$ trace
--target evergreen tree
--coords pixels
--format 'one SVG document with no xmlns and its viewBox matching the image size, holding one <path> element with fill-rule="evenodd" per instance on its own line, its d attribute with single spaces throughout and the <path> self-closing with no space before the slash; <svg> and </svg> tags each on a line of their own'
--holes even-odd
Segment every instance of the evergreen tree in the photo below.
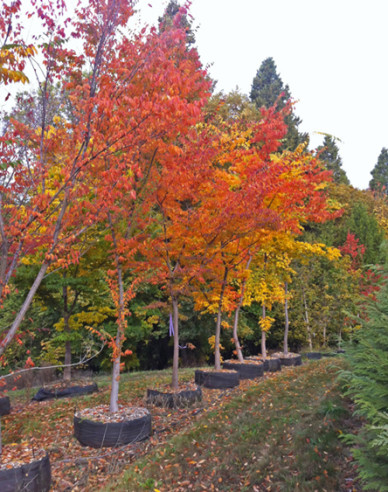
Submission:
<svg viewBox="0 0 388 492">
<path fill-rule="evenodd" d="M 345 171 L 342 168 L 342 161 L 339 155 L 339 150 L 334 138 L 332 136 L 326 135 L 322 146 L 319 146 L 317 150 L 322 150 L 320 155 L 320 159 L 324 162 L 328 170 L 333 171 L 333 180 L 338 183 L 349 185 L 350 183 Z"/>
<path fill-rule="evenodd" d="M 386 194 L 388 194 L 388 150 L 384 147 L 381 151 L 380 155 L 379 155 L 377 163 L 372 171 L 371 170 L 372 179 L 369 184 L 371 190 L 382 191 Z"/>
<path fill-rule="evenodd" d="M 363 260 L 363 264 L 381 264 L 382 256 L 381 246 L 384 239 L 384 233 L 373 214 L 369 213 L 366 207 L 363 203 L 359 202 L 354 204 L 349 218 L 346 222 L 342 232 L 344 236 L 349 232 L 353 233 L 360 242 L 365 248 L 365 252 Z M 345 242 L 345 237 L 343 237 L 341 242 Z"/>
<path fill-rule="evenodd" d="M 172 26 L 175 17 L 178 13 L 181 7 L 177 0 L 170 0 L 166 8 L 162 17 L 159 17 L 159 28 L 161 32 L 165 31 L 167 28 Z M 183 14 L 180 19 L 180 27 L 186 30 L 187 34 L 187 46 L 190 47 L 195 44 L 195 36 L 194 32 L 192 28 L 192 21 L 187 20 L 187 15 Z"/>
<path fill-rule="evenodd" d="M 259 110 L 263 106 L 267 108 L 272 106 L 277 102 L 278 109 L 283 108 L 287 101 L 291 99 L 291 94 L 288 85 L 284 85 L 282 80 L 276 70 L 276 64 L 271 56 L 263 61 L 253 80 L 250 94 L 250 98 Z M 285 120 L 288 126 L 288 132 L 284 140 L 284 144 L 282 145 L 282 149 L 294 150 L 300 143 L 305 142 L 308 138 L 308 134 L 299 132 L 298 128 L 302 120 L 292 112 Z"/>
<path fill-rule="evenodd" d="M 350 370 L 341 373 L 346 385 L 346 393 L 352 397 L 356 406 L 356 414 L 362 416 L 366 422 L 360 432 L 356 435 L 346 435 L 346 440 L 354 445 L 353 454 L 358 464 L 358 472 L 365 485 L 365 490 L 388 491 L 388 348 L 388 284 L 386 283 L 377 295 L 377 300 L 370 302 L 367 319 L 360 330 L 356 334 L 352 344 L 347 347 L 346 356 L 350 366 Z"/>
</svg>

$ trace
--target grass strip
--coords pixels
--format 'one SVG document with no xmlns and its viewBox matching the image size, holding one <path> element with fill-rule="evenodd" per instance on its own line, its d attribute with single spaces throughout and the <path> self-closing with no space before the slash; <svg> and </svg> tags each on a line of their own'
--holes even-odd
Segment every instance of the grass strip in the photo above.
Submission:
<svg viewBox="0 0 388 492">
<path fill-rule="evenodd" d="M 170 491 L 204 490 L 209 491 L 326 491 L 357 490 L 353 485 L 354 471 L 349 451 L 339 437 L 353 426 L 347 402 L 342 398 L 335 379 L 340 361 L 321 360 L 307 363 L 303 367 L 289 368 L 263 381 L 245 382 L 244 390 L 223 403 L 221 397 L 216 408 L 205 409 L 203 414 L 188 430 L 174 436 L 166 443 L 153 449 L 149 454 L 133 463 L 127 471 L 112 482 L 106 490 L 125 491 L 151 490 L 163 492 Z"/>
</svg>

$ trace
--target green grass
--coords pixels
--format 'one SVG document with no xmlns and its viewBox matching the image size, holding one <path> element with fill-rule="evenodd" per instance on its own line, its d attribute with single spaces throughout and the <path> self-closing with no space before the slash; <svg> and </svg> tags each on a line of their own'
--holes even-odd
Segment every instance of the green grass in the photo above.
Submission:
<svg viewBox="0 0 388 492">
<path fill-rule="evenodd" d="M 146 456 L 134 462 L 124 474 L 111 483 L 109 490 L 124 491 L 150 490 L 171 491 L 175 490 L 274 491 L 336 491 L 345 490 L 345 475 L 352 471 L 349 462 L 349 451 L 339 437 L 351 424 L 348 405 L 341 397 L 335 379 L 338 361 L 321 360 L 308 363 L 301 367 L 289 369 L 262 382 L 248 383 L 230 399 L 206 412 L 186 431 L 174 436 L 165 444 L 155 448 Z"/>
<path fill-rule="evenodd" d="M 146 441 L 114 450 L 88 448 L 81 446 L 73 436 L 73 408 L 92 407 L 109 401 L 110 376 L 96 377 L 100 392 L 91 395 L 38 403 L 27 403 L 28 392 L 19 391 L 10 394 L 13 412 L 2 419 L 4 444 L 26 440 L 35 448 L 43 447 L 49 452 L 52 465 L 53 491 L 72 490 L 88 491 L 101 490 L 108 483 L 108 490 L 133 492 L 146 490 L 173 491 L 307 491 L 344 491 L 345 477 L 355 477 L 349 451 L 339 437 L 341 433 L 346 433 L 353 424 L 346 401 L 341 398 L 335 379 L 341 360 L 332 358 L 308 362 L 298 368 L 288 368 L 259 380 L 241 382 L 240 387 L 225 391 L 204 389 L 204 400 L 191 408 L 174 410 L 149 406 L 153 421 L 153 435 Z M 143 406 L 146 389 L 170 382 L 171 370 L 122 374 L 120 385 L 120 403 L 130 406 Z M 180 370 L 180 381 L 194 381 L 194 369 Z"/>
</svg>

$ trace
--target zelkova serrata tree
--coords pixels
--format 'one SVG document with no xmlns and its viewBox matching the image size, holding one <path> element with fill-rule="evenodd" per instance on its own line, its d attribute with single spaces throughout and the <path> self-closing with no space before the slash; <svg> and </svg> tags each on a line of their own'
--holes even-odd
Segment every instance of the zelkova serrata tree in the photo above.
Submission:
<svg viewBox="0 0 388 492">
<path fill-rule="evenodd" d="M 216 368 L 220 368 L 219 355 L 219 337 L 223 300 L 230 273 L 236 271 L 236 267 L 248 259 L 254 249 L 268 241 L 268 233 L 275 235 L 281 231 L 289 231 L 298 235 L 302 229 L 302 224 L 308 221 L 324 221 L 332 216 L 324 189 L 326 180 L 330 180 L 330 173 L 324 170 L 317 159 L 311 154 L 304 152 L 303 146 L 292 152 L 284 152 L 280 155 L 274 154 L 279 144 L 274 135 L 280 139 L 279 135 L 273 134 L 271 143 L 271 129 L 274 130 L 273 120 L 276 114 L 273 109 L 267 113 L 267 132 L 260 134 L 266 126 L 266 119 L 261 121 L 261 127 L 236 153 L 235 149 L 223 162 L 228 163 L 227 172 L 224 170 L 229 189 L 225 195 L 225 201 L 218 199 L 217 215 L 221 209 L 228 224 L 223 227 L 223 240 L 218 242 L 218 254 L 213 250 L 214 257 L 218 263 L 213 272 L 219 271 L 218 280 L 221 289 L 216 297 L 206 296 L 213 301 L 207 301 L 207 305 L 213 310 L 215 298 L 217 305 L 217 324 L 215 344 Z M 235 246 L 238 240 L 240 245 L 246 244 L 238 254 Z M 239 296 L 233 288 L 235 300 Z M 218 206 L 225 203 L 224 208 Z"/>
<path fill-rule="evenodd" d="M 42 125 L 38 132 L 22 122 L 14 121 L 1 142 L 8 156 L 3 162 L 3 179 L 13 184 L 10 191 L 4 186 L 1 193 L 7 200 L 7 207 L 1 208 L 7 247 L 7 282 L 23 256 L 34 254 L 42 266 L 20 311 L 2 341 L 2 353 L 15 334 L 42 279 L 50 268 L 65 267 L 79 257 L 71 247 L 86 231 L 97 224 L 104 224 L 107 230 L 107 239 L 111 244 L 113 267 L 110 273 L 112 296 L 116 305 L 118 330 L 114 348 L 114 372 L 110 410 L 117 409 L 118 371 L 120 364 L 120 350 L 126 314 L 126 302 L 134 293 L 133 287 L 124 291 L 124 268 L 136 249 L 134 237 L 137 225 L 137 204 L 145 200 L 148 183 L 152 181 L 152 170 L 157 154 L 169 152 L 170 143 L 178 134 L 196 122 L 208 88 L 195 51 L 186 51 L 184 31 L 173 27 L 159 35 L 154 29 L 130 36 L 125 35 L 125 26 L 132 12 L 132 2 L 116 0 L 103 1 L 91 0 L 87 8 L 81 10 L 74 24 L 75 36 L 82 39 L 83 54 L 79 56 L 60 45 L 50 44 L 42 50 L 52 71 L 46 77 L 60 81 L 71 104 L 71 118 L 57 117 L 52 125 Z M 15 159 L 22 143 L 26 143 L 25 160 L 20 163 Z M 116 37 L 119 26 L 123 31 Z M 26 199 L 20 204 L 20 196 Z"/>
<path fill-rule="evenodd" d="M 178 137 L 182 139 L 199 120 L 202 108 L 208 97 L 210 85 L 200 64 L 196 50 L 187 48 L 185 31 L 174 26 L 160 31 L 152 30 L 140 46 L 130 42 L 122 43 L 117 53 L 117 62 L 120 66 L 124 54 L 132 53 L 134 75 L 128 82 L 124 77 L 119 90 L 130 94 L 130 124 L 134 125 L 126 141 L 126 150 L 112 153 L 105 161 L 104 180 L 98 185 L 101 198 L 105 204 L 104 218 L 108 233 L 105 238 L 111 245 L 112 267 L 109 271 L 109 284 L 116 309 L 118 330 L 114 344 L 112 386 L 110 408 L 113 412 L 117 407 L 118 385 L 120 369 L 120 355 L 129 313 L 126 306 L 129 300 L 135 296 L 137 286 L 143 279 L 151 280 L 148 272 L 141 272 L 137 254 L 145 238 L 145 230 L 158 220 L 152 215 L 158 204 L 155 193 L 162 177 L 176 176 L 181 171 L 182 162 L 176 159 Z M 126 117 L 128 109 L 119 114 L 114 101 L 110 109 L 117 119 L 116 131 L 127 132 L 128 124 Z M 190 182 L 189 177 L 183 174 L 185 184 Z M 121 69 L 128 70 L 128 61 Z M 107 132 L 104 138 L 111 138 L 111 133 Z"/>
<path fill-rule="evenodd" d="M 64 47 L 65 31 L 56 17 L 58 13 L 54 7 L 45 3 L 37 8 L 37 13 L 42 19 L 48 41 L 39 47 L 43 61 L 40 101 L 40 128 L 32 127 L 26 122 L 11 119 L 7 129 L 0 142 L 2 148 L 1 171 L 1 208 L 0 213 L 2 260 L 0 285 L 3 297 L 9 289 L 9 281 L 23 258 L 33 253 L 40 268 L 33 284 L 13 322 L 1 340 L 0 355 L 12 340 L 41 282 L 51 265 L 64 266 L 78 259 L 77 250 L 71 250 L 72 245 L 96 220 L 98 213 L 97 194 L 93 191 L 91 168 L 95 171 L 102 155 L 110 153 L 113 142 L 109 142 L 105 147 L 97 144 L 100 122 L 107 118 L 99 108 L 98 92 L 103 72 L 104 52 L 108 50 L 117 25 L 125 24 L 131 11 L 129 2 L 118 1 L 100 2 L 90 1 L 89 9 L 78 14 L 88 20 L 74 22 L 75 36 L 83 38 L 83 57 Z M 56 117 L 51 125 L 46 119 L 47 98 L 49 94 L 45 89 L 55 81 L 65 90 L 72 105 L 73 120 Z M 99 16 L 94 15 L 99 8 Z"/>
</svg>

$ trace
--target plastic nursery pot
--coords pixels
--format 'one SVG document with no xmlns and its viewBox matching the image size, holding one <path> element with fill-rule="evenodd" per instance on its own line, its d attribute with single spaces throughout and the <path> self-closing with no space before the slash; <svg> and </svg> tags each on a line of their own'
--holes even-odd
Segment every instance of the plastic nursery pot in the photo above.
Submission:
<svg viewBox="0 0 388 492">
<path fill-rule="evenodd" d="M 305 354 L 308 359 L 311 360 L 318 360 L 322 358 L 322 354 L 318 352 L 310 352 Z"/>
<path fill-rule="evenodd" d="M 254 361 L 250 362 L 242 363 L 225 361 L 223 364 L 223 368 L 225 369 L 238 371 L 240 379 L 254 379 L 263 376 L 264 370 L 264 364 L 259 361 Z"/>
<path fill-rule="evenodd" d="M 195 383 L 211 389 L 218 389 L 231 388 L 239 385 L 239 378 L 240 380 L 239 372 L 235 370 L 229 371 L 217 371 L 195 370 Z"/>
<path fill-rule="evenodd" d="M 74 416 L 74 435 L 82 445 L 95 448 L 106 447 L 115 447 L 143 440 L 149 437 L 151 433 L 151 416 L 147 409 L 142 409 L 146 414 L 140 417 L 120 422 L 114 422 L 104 423 L 90 420 Z"/>
<path fill-rule="evenodd" d="M 302 365 L 302 360 L 301 355 L 295 354 L 289 357 L 279 357 L 281 362 L 282 366 L 298 366 Z"/>
<path fill-rule="evenodd" d="M 34 461 L 30 463 L 5 470 L 0 470 L 0 488 L 1 492 L 15 492 L 19 491 L 28 492 L 47 492 L 50 490 L 51 480 L 51 469 L 48 455 L 39 460 Z"/>
<path fill-rule="evenodd" d="M 271 372 L 276 372 L 281 370 L 281 362 L 279 358 L 278 357 L 274 358 L 270 357 L 271 358 L 267 358 L 263 361 L 261 356 L 251 356 L 246 358 L 248 359 L 246 360 L 257 360 L 262 361 L 264 366 L 264 371 Z"/>
<path fill-rule="evenodd" d="M 35 401 L 42 401 L 50 399 L 63 398 L 76 396 L 80 396 L 93 393 L 98 391 L 98 387 L 96 383 L 92 383 L 92 384 L 84 386 L 72 386 L 63 389 L 53 390 L 42 388 L 41 387 L 31 400 Z"/>
<path fill-rule="evenodd" d="M 189 406 L 193 404 L 198 401 L 202 401 L 202 390 L 198 385 L 195 390 L 183 390 L 177 393 L 161 392 L 157 390 L 147 389 L 147 403 L 162 407 L 173 408 L 179 408 Z"/>
<path fill-rule="evenodd" d="M 0 400 L 0 416 L 8 415 L 10 412 L 10 400 L 8 396 L 4 397 L 1 397 Z"/>
</svg>

